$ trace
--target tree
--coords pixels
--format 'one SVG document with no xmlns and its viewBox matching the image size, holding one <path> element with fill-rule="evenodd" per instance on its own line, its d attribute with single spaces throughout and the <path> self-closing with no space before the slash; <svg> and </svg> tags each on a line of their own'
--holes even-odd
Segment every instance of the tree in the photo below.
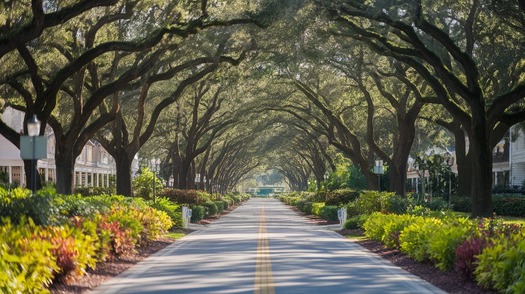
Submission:
<svg viewBox="0 0 525 294">
<path fill-rule="evenodd" d="M 337 33 L 365 42 L 371 50 L 390 56 L 412 67 L 425 79 L 436 94 L 435 102 L 443 105 L 452 116 L 460 121 L 468 137 L 472 170 L 470 182 L 473 211 L 473 216 L 490 216 L 492 212 L 491 184 L 492 172 L 491 149 L 502 137 L 510 126 L 525 119 L 525 109 L 522 104 L 525 94 L 525 83 L 518 77 L 522 67 L 523 54 L 522 41 L 523 35 L 517 34 L 512 26 L 496 26 L 497 18 L 490 9 L 482 9 L 488 1 L 429 1 L 424 4 L 420 1 L 397 4 L 381 1 L 371 4 L 365 4 L 360 1 L 331 2 L 317 1 L 327 12 L 336 25 Z M 507 60 L 496 59 L 493 49 L 498 49 L 498 56 L 506 56 Z M 485 38 L 495 34 L 504 34 L 506 38 Z"/>
<path fill-rule="evenodd" d="M 61 166 L 57 166 L 57 192 L 71 194 L 74 161 L 87 141 L 100 129 L 115 117 L 118 106 L 118 102 L 114 96 L 110 111 L 98 113 L 100 105 L 108 100 L 111 96 L 127 86 L 133 87 L 132 83 L 145 74 L 154 67 L 160 56 L 173 50 L 183 40 L 205 28 L 256 22 L 249 18 L 222 20 L 213 17 L 209 14 L 207 1 L 185 6 L 187 18 L 182 18 L 181 8 L 170 1 L 159 2 L 155 5 L 163 9 L 147 10 L 151 3 L 146 0 L 134 2 L 125 2 L 111 9 L 84 14 L 78 21 L 68 23 L 56 31 L 50 31 L 48 35 L 43 34 L 39 41 L 26 46 L 17 47 L 18 58 L 27 69 L 10 71 L 0 83 L 11 87 L 16 93 L 9 101 L 8 105 L 26 112 L 26 119 L 35 113 L 42 122 L 43 127 L 48 123 L 53 127 L 57 141 L 55 158 Z M 18 135 L 4 124 L 0 124 L 0 132 L 17 144 Z M 72 99 L 68 103 L 73 114 L 57 113 L 57 105 L 65 105 L 67 98 Z M 33 56 L 55 56 L 59 56 L 56 63 L 45 63 Z M 99 12 L 104 12 L 101 18 Z M 24 84 L 29 84 L 31 89 Z"/>
</svg>

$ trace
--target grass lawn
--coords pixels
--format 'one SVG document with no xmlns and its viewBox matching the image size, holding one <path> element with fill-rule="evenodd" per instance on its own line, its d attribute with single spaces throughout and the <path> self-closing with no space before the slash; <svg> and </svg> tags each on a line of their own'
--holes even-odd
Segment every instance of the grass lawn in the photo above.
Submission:
<svg viewBox="0 0 525 294">
<path fill-rule="evenodd" d="M 513 223 L 520 224 L 524 226 L 525 226 L 525 218 L 513 217 L 502 216 L 501 218 L 503 219 L 505 223 Z M 460 212 L 455 212 L 453 213 L 455 216 L 462 217 L 470 217 L 470 213 Z"/>
<path fill-rule="evenodd" d="M 165 234 L 164 233 L 164 238 L 165 237 L 173 239 L 179 239 L 186 235 L 185 233 L 179 232 L 169 232 Z"/>
</svg>

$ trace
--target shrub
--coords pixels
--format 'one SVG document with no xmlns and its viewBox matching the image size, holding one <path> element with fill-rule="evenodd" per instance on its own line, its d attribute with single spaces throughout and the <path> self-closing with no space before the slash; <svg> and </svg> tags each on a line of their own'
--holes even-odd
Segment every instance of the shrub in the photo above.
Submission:
<svg viewBox="0 0 525 294">
<path fill-rule="evenodd" d="M 456 248 L 455 255 L 454 270 L 460 274 L 461 274 L 464 279 L 472 279 L 474 271 L 476 267 L 477 257 L 488 244 L 487 239 L 481 236 L 473 236 L 462 243 Z"/>
<path fill-rule="evenodd" d="M 228 210 L 231 205 L 231 201 L 225 198 L 224 197 L 221 201 L 223 202 L 223 208 L 224 210 Z"/>
<path fill-rule="evenodd" d="M 361 215 L 361 214 L 358 210 L 356 206 L 355 202 L 351 202 L 346 205 L 347 213 L 347 217 L 351 217 Z"/>
<path fill-rule="evenodd" d="M 50 252 L 53 246 L 50 242 L 39 237 L 40 228 L 30 219 L 20 218 L 20 225 L 15 225 L 7 218 L 2 219 L 3 224 L 0 228 L 0 274 L 0 293 L 50 293 L 46 288 L 52 282 L 53 272 L 59 270 L 55 261 Z"/>
<path fill-rule="evenodd" d="M 99 238 L 85 233 L 80 228 L 67 226 L 61 226 L 59 227 L 48 227 L 40 233 L 41 238 L 49 241 L 52 245 L 50 252 L 55 258 L 58 270 L 54 271 L 54 278 L 64 282 L 85 275 L 87 267 L 95 268 L 96 262 L 96 241 L 92 237 Z"/>
<path fill-rule="evenodd" d="M 312 202 L 304 199 L 303 199 L 299 201 L 298 200 L 297 205 L 298 209 L 304 213 L 310 215 L 312 214 Z"/>
<path fill-rule="evenodd" d="M 428 208 L 433 211 L 442 211 L 449 210 L 450 208 L 447 201 L 440 197 L 434 197 L 430 200 L 432 201 L 424 202 L 422 202 L 421 205 Z"/>
<path fill-rule="evenodd" d="M 167 213 L 150 207 L 146 207 L 136 210 L 134 214 L 135 214 L 137 220 L 139 220 L 143 228 L 140 235 L 139 243 L 142 244 L 158 239 L 161 235 L 167 232 L 169 228 L 173 227 L 173 223 Z"/>
<path fill-rule="evenodd" d="M 428 241 L 427 248 L 427 252 L 429 257 L 441 271 L 451 268 L 454 264 L 456 248 L 463 242 L 469 238 L 476 231 L 476 227 L 471 220 L 464 218 L 447 218 L 438 229 L 434 230 L 433 233 L 426 237 Z"/>
<path fill-rule="evenodd" d="M 174 227 L 182 227 L 182 207 L 176 203 L 175 203 L 164 197 L 156 198 L 156 202 L 150 201 L 148 203 L 149 206 L 158 210 L 163 211 L 171 218 Z"/>
<path fill-rule="evenodd" d="M 413 223 L 416 217 L 412 215 L 396 215 L 392 214 L 385 218 L 386 222 L 383 226 L 384 231 L 383 235 L 381 239 L 384 244 L 388 247 L 395 248 L 400 248 L 400 244 L 399 237 L 402 231 L 409 225 Z"/>
<path fill-rule="evenodd" d="M 381 202 L 378 195 L 377 191 L 362 191 L 359 197 L 355 201 L 355 206 L 359 213 L 363 213 L 370 214 L 372 213 L 381 211 Z"/>
<path fill-rule="evenodd" d="M 98 187 L 75 187 L 74 192 L 76 194 L 78 194 L 84 197 L 89 196 L 93 196 L 105 194 L 110 194 L 114 193 L 114 189 L 112 188 Z"/>
<path fill-rule="evenodd" d="M 168 189 L 164 189 L 159 195 L 159 196 L 168 198 L 173 202 L 180 204 L 196 205 L 200 205 L 212 199 L 210 194 L 206 192 L 195 190 L 188 190 Z"/>
<path fill-rule="evenodd" d="M 453 197 L 452 200 L 453 207 L 455 211 L 461 212 L 465 212 L 470 213 L 471 211 L 471 201 L 470 197 Z"/>
<path fill-rule="evenodd" d="M 114 204 L 109 215 L 108 214 L 107 220 L 109 223 L 118 222 L 120 226 L 119 227 L 120 230 L 125 231 L 129 230 L 131 236 L 134 244 L 138 243 L 140 240 L 141 234 L 144 229 L 141 223 L 140 219 L 138 219 L 138 208 L 126 206 L 122 204 Z"/>
<path fill-rule="evenodd" d="M 217 213 L 221 214 L 224 210 L 224 202 L 221 200 L 217 201 L 214 201 L 215 204 L 217 208 Z"/>
<path fill-rule="evenodd" d="M 242 201 L 242 196 L 239 194 L 228 194 L 224 197 L 231 199 L 232 200 L 232 204 L 237 205 L 241 203 Z"/>
<path fill-rule="evenodd" d="M 329 205 L 325 205 L 320 209 L 319 214 L 320 217 L 326 220 L 333 221 L 339 220 L 338 219 L 338 211 L 339 207 L 337 206 Z"/>
<path fill-rule="evenodd" d="M 191 207 L 192 211 L 191 222 L 198 222 L 202 220 L 205 217 L 206 209 L 204 206 L 196 205 Z"/>
<path fill-rule="evenodd" d="M 372 212 L 382 211 L 386 212 L 385 208 L 388 207 L 387 203 L 391 200 L 388 200 L 396 195 L 392 192 L 381 192 L 379 197 L 377 191 L 362 191 L 358 199 L 355 200 L 355 205 L 357 210 L 361 213 L 371 214 Z"/>
<path fill-rule="evenodd" d="M 133 238 L 131 229 L 124 229 L 118 221 L 108 221 L 107 215 L 98 220 L 97 232 L 99 235 L 101 240 L 102 246 L 98 255 L 101 256 L 106 256 L 110 259 L 128 254 L 134 252 L 134 246 L 135 242 Z"/>
<path fill-rule="evenodd" d="M 360 215 L 354 216 L 348 219 L 347 220 L 343 226 L 346 229 L 355 229 L 362 228 L 368 217 L 368 215 L 362 214 L 364 215 Z"/>
<path fill-rule="evenodd" d="M 525 234 L 522 230 L 520 233 L 513 235 L 509 237 L 502 234 L 493 240 L 493 244 L 484 249 L 478 257 L 478 265 L 474 272 L 477 282 L 482 286 L 488 288 L 493 288 L 501 292 L 510 293 L 524 293 L 525 287 L 525 263 L 522 261 L 525 260 Z"/>
<path fill-rule="evenodd" d="M 311 198 L 312 202 L 326 202 L 328 193 L 328 191 L 324 190 L 319 190 L 312 194 L 307 194 L 300 193 L 299 196 L 301 198 L 305 198 L 306 194 L 309 198 Z"/>
<path fill-rule="evenodd" d="M 203 205 L 206 209 L 206 216 L 210 216 L 215 215 L 218 211 L 217 207 L 215 203 L 211 201 L 209 201 L 203 204 Z"/>
<path fill-rule="evenodd" d="M 10 219 L 15 225 L 23 218 L 29 217 L 38 225 L 45 225 L 57 223 L 58 210 L 54 202 L 55 195 L 54 190 L 50 188 L 39 191 L 34 195 L 32 195 L 30 190 L 19 187 L 10 191 L 0 188 L 0 215 L 11 218 Z"/>
<path fill-rule="evenodd" d="M 379 212 L 373 212 L 367 219 L 363 224 L 363 228 L 365 231 L 365 235 L 369 238 L 374 240 L 381 241 L 384 234 L 384 226 L 387 222 L 387 220 L 391 217 Z"/>
<path fill-rule="evenodd" d="M 161 191 L 163 188 L 163 181 L 147 168 L 142 168 L 139 175 L 133 179 L 132 185 L 133 191 L 134 196 L 141 197 L 145 199 L 152 199 L 153 191 L 155 185 L 156 191 Z"/>
<path fill-rule="evenodd" d="M 318 216 L 320 216 L 321 208 L 325 206 L 325 203 L 323 202 L 318 202 L 316 203 L 312 203 L 312 214 Z"/>
<path fill-rule="evenodd" d="M 388 198 L 385 202 L 385 204 L 383 208 L 385 212 L 393 213 L 398 214 L 405 214 L 411 204 L 411 200 L 409 197 L 405 197 L 397 195 Z"/>
<path fill-rule="evenodd" d="M 501 196 L 497 196 L 493 198 L 493 205 L 494 211 L 497 215 L 504 216 L 525 217 L 525 197 L 517 197 L 514 195 L 503 195 Z"/>
<path fill-rule="evenodd" d="M 401 233 L 399 237 L 400 249 L 411 257 L 418 261 L 422 261 L 429 258 L 428 251 L 429 239 L 443 224 L 442 220 L 435 218 L 416 217 L 413 223 L 406 227 Z"/>
<path fill-rule="evenodd" d="M 334 205 L 338 206 L 342 204 L 347 204 L 353 201 L 358 198 L 359 194 L 357 191 L 349 189 L 338 189 L 328 193 L 326 196 L 326 204 L 329 205 Z"/>
</svg>

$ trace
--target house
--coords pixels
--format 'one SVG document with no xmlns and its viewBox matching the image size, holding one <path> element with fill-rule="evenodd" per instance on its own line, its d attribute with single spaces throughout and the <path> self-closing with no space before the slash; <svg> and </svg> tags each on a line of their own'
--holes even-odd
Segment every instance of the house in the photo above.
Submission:
<svg viewBox="0 0 525 294">
<path fill-rule="evenodd" d="M 518 190 L 525 184 L 525 130 L 521 128 L 513 127 L 509 132 L 494 148 L 492 154 L 493 166 L 492 175 L 492 183 L 493 187 L 509 187 Z M 408 172 L 407 177 L 409 182 L 409 186 L 414 193 L 419 191 L 420 172 L 415 164 L 415 160 L 409 157 L 408 166 Z M 450 153 L 452 159 L 451 164 L 452 172 L 457 173 L 457 168 L 455 160 L 455 152 Z M 430 153 L 435 154 L 445 154 L 447 151 L 436 152 L 434 148 Z"/>
<path fill-rule="evenodd" d="M 522 128 L 514 128 L 510 133 L 510 139 L 509 166 L 509 185 L 512 187 L 523 186 L 525 183 L 525 130 Z"/>
</svg>

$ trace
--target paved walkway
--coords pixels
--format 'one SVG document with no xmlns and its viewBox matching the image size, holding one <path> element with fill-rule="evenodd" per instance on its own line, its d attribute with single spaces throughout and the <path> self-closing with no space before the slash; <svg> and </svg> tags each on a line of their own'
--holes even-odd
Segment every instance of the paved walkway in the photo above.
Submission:
<svg viewBox="0 0 525 294">
<path fill-rule="evenodd" d="M 189 234 L 168 247 L 133 267 L 120 276 L 110 280 L 91 293 L 299 293 L 303 294 L 308 293 L 446 293 L 441 290 L 372 254 L 358 245 L 342 237 L 336 233 L 308 223 L 306 219 L 297 215 L 277 200 L 254 198 L 227 215 L 202 230 Z"/>
</svg>

